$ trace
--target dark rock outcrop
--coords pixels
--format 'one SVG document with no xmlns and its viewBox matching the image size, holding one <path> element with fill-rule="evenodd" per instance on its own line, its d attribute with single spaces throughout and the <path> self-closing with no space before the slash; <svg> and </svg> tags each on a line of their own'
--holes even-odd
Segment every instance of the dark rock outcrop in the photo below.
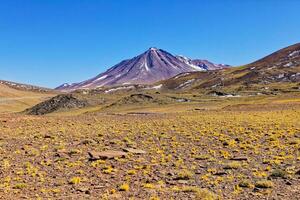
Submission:
<svg viewBox="0 0 300 200">
<path fill-rule="evenodd" d="M 84 107 L 88 105 L 86 101 L 83 101 L 78 99 L 71 94 L 60 94 L 62 95 L 58 95 L 48 100 L 38 104 L 33 107 L 26 110 L 24 112 L 30 115 L 43 115 L 51 113 L 56 111 L 63 110 L 67 109 L 80 108 Z"/>
</svg>

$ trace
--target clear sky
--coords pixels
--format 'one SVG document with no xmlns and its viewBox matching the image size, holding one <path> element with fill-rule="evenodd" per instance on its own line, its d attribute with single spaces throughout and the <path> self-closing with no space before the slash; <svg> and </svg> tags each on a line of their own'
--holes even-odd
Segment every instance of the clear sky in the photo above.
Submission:
<svg viewBox="0 0 300 200">
<path fill-rule="evenodd" d="M 181 54 L 193 58 L 207 59 L 217 63 L 224 63 L 234 65 L 241 65 L 251 62 L 285 46 L 300 42 L 300 19 L 299 15 L 300 5 L 300 0 L 142 0 L 1 0 L 0 7 L 0 79 L 9 80 L 49 87 L 54 87 L 66 82 L 76 82 L 91 78 L 124 59 L 133 57 L 153 46 L 160 48 L 175 54 Z"/>
</svg>

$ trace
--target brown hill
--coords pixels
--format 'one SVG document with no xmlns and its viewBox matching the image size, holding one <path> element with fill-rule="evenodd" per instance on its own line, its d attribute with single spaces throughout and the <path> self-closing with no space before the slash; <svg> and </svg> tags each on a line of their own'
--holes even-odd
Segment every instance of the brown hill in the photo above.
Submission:
<svg viewBox="0 0 300 200">
<path fill-rule="evenodd" d="M 165 89 L 188 89 L 211 88 L 242 85 L 247 86 L 255 84 L 265 84 L 263 85 L 274 83 L 296 83 L 300 82 L 300 43 L 296 44 L 280 50 L 253 63 L 240 67 L 229 68 L 216 71 L 200 72 L 196 72 L 184 73 L 176 76 L 170 79 L 157 83 L 163 86 L 160 86 Z"/>
<path fill-rule="evenodd" d="M 21 111 L 38 103 L 39 103 L 44 100 L 57 94 L 57 93 L 52 90 L 25 84 L 16 83 L 8 81 L 2 81 L 1 79 L 0 84 L 0 113 L 20 112 Z"/>
</svg>

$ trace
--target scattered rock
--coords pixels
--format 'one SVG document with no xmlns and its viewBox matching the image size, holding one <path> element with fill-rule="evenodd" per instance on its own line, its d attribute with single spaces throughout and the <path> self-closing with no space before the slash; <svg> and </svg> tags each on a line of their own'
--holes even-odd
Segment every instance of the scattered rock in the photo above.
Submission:
<svg viewBox="0 0 300 200">
<path fill-rule="evenodd" d="M 89 188 L 83 187 L 79 187 L 81 188 L 78 188 L 75 190 L 86 194 L 90 194 Z"/>
<path fill-rule="evenodd" d="M 225 96 L 229 94 L 219 91 L 211 91 L 207 93 L 208 95 L 217 96 Z"/>
<path fill-rule="evenodd" d="M 261 191 L 261 189 L 256 187 L 253 189 L 253 192 L 257 193 Z"/>
<path fill-rule="evenodd" d="M 135 154 L 146 154 L 146 151 L 138 149 L 130 148 L 124 148 L 123 151 Z"/>
<path fill-rule="evenodd" d="M 208 108 L 196 108 L 193 110 L 198 111 L 208 111 L 210 109 Z"/>
<path fill-rule="evenodd" d="M 175 173 L 173 172 L 169 172 L 165 175 L 173 177 L 174 175 L 175 177 Z"/>
<path fill-rule="evenodd" d="M 183 184 L 187 184 L 189 182 L 186 180 L 178 180 L 178 183 Z"/>
<path fill-rule="evenodd" d="M 235 158 L 231 158 L 230 160 L 237 161 L 248 161 L 248 158 L 246 157 L 233 157 Z"/>
<path fill-rule="evenodd" d="M 190 102 L 191 100 L 185 98 L 171 97 L 171 99 L 173 99 L 178 102 Z"/>
<path fill-rule="evenodd" d="M 286 181 L 285 184 L 287 185 L 291 185 L 293 184 L 289 181 Z"/>
<path fill-rule="evenodd" d="M 46 134 L 45 136 L 44 134 L 44 138 L 47 139 L 54 139 L 54 136 Z"/>
<path fill-rule="evenodd" d="M 94 140 L 92 139 L 86 139 L 82 141 L 78 144 L 83 145 L 94 144 L 98 143 Z"/>
<path fill-rule="evenodd" d="M 57 157 L 61 158 L 65 157 L 66 154 L 62 153 L 55 153 L 54 156 Z"/>
<path fill-rule="evenodd" d="M 217 172 L 213 175 L 220 176 L 227 175 L 228 173 L 224 171 L 225 172 L 221 171 L 223 172 Z"/>
<path fill-rule="evenodd" d="M 171 185 L 177 185 L 177 182 L 172 180 L 166 180 L 166 184 Z"/>
<path fill-rule="evenodd" d="M 107 150 L 109 151 L 104 151 L 100 152 L 92 151 L 88 152 L 89 155 L 91 160 L 109 159 L 111 159 L 121 157 L 123 158 L 124 157 L 128 154 L 122 151 L 117 151 Z"/>
</svg>

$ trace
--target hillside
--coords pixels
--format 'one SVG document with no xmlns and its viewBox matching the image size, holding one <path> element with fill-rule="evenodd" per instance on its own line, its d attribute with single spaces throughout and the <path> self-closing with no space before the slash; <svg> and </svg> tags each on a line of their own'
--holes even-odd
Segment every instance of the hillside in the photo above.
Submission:
<svg viewBox="0 0 300 200">
<path fill-rule="evenodd" d="M 56 94 L 57 93 L 49 89 L 43 88 L 38 87 L 24 84 L 20 84 L 8 81 L 0 81 L 0 113 L 7 112 L 17 112 L 21 111 L 38 103 Z"/>
<path fill-rule="evenodd" d="M 283 83 L 295 85 L 300 82 L 300 43 L 299 43 L 278 51 L 255 62 L 248 64 L 244 66 L 224 69 L 218 71 L 206 72 L 198 72 L 184 73 L 167 80 L 157 83 L 162 85 L 162 88 L 169 89 L 195 89 L 206 88 L 231 87 L 237 87 L 259 85 L 266 85 L 278 83 Z"/>
</svg>

